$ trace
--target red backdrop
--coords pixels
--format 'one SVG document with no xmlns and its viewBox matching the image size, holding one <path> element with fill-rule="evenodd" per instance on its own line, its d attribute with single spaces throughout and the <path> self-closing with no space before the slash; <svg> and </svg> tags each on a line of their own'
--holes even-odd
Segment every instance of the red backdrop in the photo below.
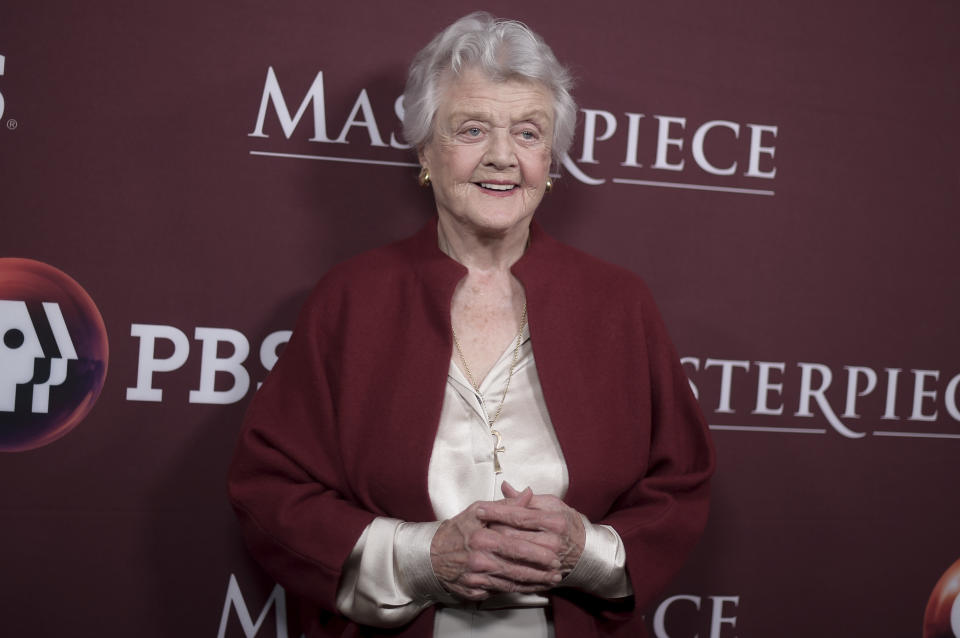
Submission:
<svg viewBox="0 0 960 638">
<path fill-rule="evenodd" d="M 486 6 L 493 14 L 522 19 L 542 34 L 577 77 L 578 135 L 556 187 L 536 215 L 556 237 L 641 274 L 654 291 L 716 437 L 719 464 L 710 523 L 696 554 L 647 617 L 657 638 L 758 636 L 919 635 L 934 585 L 959 556 L 960 390 L 958 270 L 960 6 L 953 2 L 709 3 L 512 3 L 497 0 Z M 285 622 L 282 594 L 245 555 L 225 496 L 224 477 L 244 408 L 313 282 L 334 262 L 413 232 L 433 214 L 430 194 L 416 186 L 413 154 L 401 147 L 395 105 L 411 55 L 442 27 L 476 7 L 466 3 L 187 2 L 14 3 L 0 11 L 0 256 L 44 261 L 78 281 L 100 309 L 109 341 L 109 367 L 99 400 L 79 426 L 50 445 L 0 456 L 3 626 L 8 635 L 270 636 L 299 633 Z M 48 361 L 55 322 L 24 297 Z M 16 427 L 35 379 L 19 386 L 17 409 L 0 415 L 0 425 Z M 54 383 L 49 400 L 67 401 Z M 79 350 L 86 343 L 66 320 Z"/>
</svg>

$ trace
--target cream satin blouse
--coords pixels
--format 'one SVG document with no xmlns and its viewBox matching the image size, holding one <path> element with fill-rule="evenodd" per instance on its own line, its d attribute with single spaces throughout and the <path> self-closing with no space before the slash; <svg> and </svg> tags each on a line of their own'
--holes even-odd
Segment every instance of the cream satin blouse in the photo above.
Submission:
<svg viewBox="0 0 960 638">
<path fill-rule="evenodd" d="M 500 416 L 494 426 L 502 435 L 504 451 L 499 454 L 503 474 L 495 475 L 493 467 L 494 437 L 490 434 L 486 410 L 495 413 L 508 378 L 516 342 L 511 343 L 480 385 L 480 392 L 486 399 L 486 406 L 452 359 L 450 363 L 438 431 L 428 469 L 428 491 L 437 522 L 411 523 L 379 516 L 365 529 L 346 563 L 337 596 L 338 611 L 357 622 L 380 627 L 405 625 L 430 604 L 437 604 L 434 636 L 442 637 L 545 638 L 554 634 L 543 608 L 550 603 L 545 596 L 525 594 L 500 594 L 480 603 L 461 603 L 448 594 L 434 575 L 429 555 L 432 538 L 441 521 L 455 516 L 476 500 L 500 500 L 502 480 L 521 490 L 529 486 L 536 494 L 551 494 L 563 499 L 568 487 L 567 468 L 543 396 L 530 343 L 529 328 L 525 326 L 518 361 Z M 586 539 L 584 551 L 577 565 L 559 585 L 577 588 L 607 599 L 629 596 L 632 592 L 625 568 L 625 551 L 619 535 L 609 526 L 594 525 L 585 519 Z"/>
</svg>

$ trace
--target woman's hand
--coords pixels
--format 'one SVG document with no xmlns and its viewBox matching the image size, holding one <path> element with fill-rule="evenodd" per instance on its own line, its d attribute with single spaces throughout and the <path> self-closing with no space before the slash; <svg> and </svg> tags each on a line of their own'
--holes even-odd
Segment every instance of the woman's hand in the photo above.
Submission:
<svg viewBox="0 0 960 638">
<path fill-rule="evenodd" d="M 580 514 L 557 497 L 550 495 L 534 495 L 519 509 L 519 497 L 527 493 L 529 489 L 519 492 L 505 481 L 501 487 L 506 500 L 484 508 L 479 518 L 488 524 L 491 529 L 511 538 L 528 541 L 550 550 L 560 563 L 562 573 L 567 574 L 575 567 L 584 549 L 586 534 Z"/>
<path fill-rule="evenodd" d="M 512 529 L 502 521 L 509 517 L 520 519 L 533 499 L 537 499 L 529 489 L 519 492 L 511 488 L 511 495 L 499 502 L 476 502 L 456 516 L 443 522 L 435 534 L 431 544 L 431 560 L 434 572 L 444 588 L 456 596 L 466 600 L 477 601 L 488 598 L 491 593 L 506 592 L 534 593 L 545 591 L 555 586 L 562 578 L 560 571 L 563 565 L 556 550 L 535 535 L 527 535 L 524 529 Z M 488 527 L 486 523 L 487 512 L 495 507 L 497 513 L 489 518 L 495 527 Z M 538 517 L 543 513 L 531 511 Z"/>
</svg>

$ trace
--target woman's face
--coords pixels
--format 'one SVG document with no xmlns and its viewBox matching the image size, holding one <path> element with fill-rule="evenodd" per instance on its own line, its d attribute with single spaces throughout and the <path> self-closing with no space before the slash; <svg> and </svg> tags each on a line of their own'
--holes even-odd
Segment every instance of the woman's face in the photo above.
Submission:
<svg viewBox="0 0 960 638">
<path fill-rule="evenodd" d="M 439 214 L 465 230 L 484 236 L 502 236 L 512 230 L 526 228 L 543 195 L 551 161 L 551 145 L 553 133 L 553 99 L 548 89 L 540 83 L 517 80 L 494 82 L 478 71 L 469 68 L 445 87 L 435 118 L 433 136 L 419 152 L 420 163 L 429 170 Z"/>
</svg>

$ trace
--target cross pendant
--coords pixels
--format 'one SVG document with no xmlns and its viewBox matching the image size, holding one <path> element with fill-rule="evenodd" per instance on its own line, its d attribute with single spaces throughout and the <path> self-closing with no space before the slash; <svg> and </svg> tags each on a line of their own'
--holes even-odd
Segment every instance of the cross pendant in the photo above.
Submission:
<svg viewBox="0 0 960 638">
<path fill-rule="evenodd" d="M 499 460 L 498 454 L 506 451 L 502 444 L 502 437 L 500 432 L 491 428 L 490 432 L 492 436 L 495 436 L 496 440 L 493 453 L 494 469 L 496 475 L 502 474 L 502 469 Z"/>
</svg>

